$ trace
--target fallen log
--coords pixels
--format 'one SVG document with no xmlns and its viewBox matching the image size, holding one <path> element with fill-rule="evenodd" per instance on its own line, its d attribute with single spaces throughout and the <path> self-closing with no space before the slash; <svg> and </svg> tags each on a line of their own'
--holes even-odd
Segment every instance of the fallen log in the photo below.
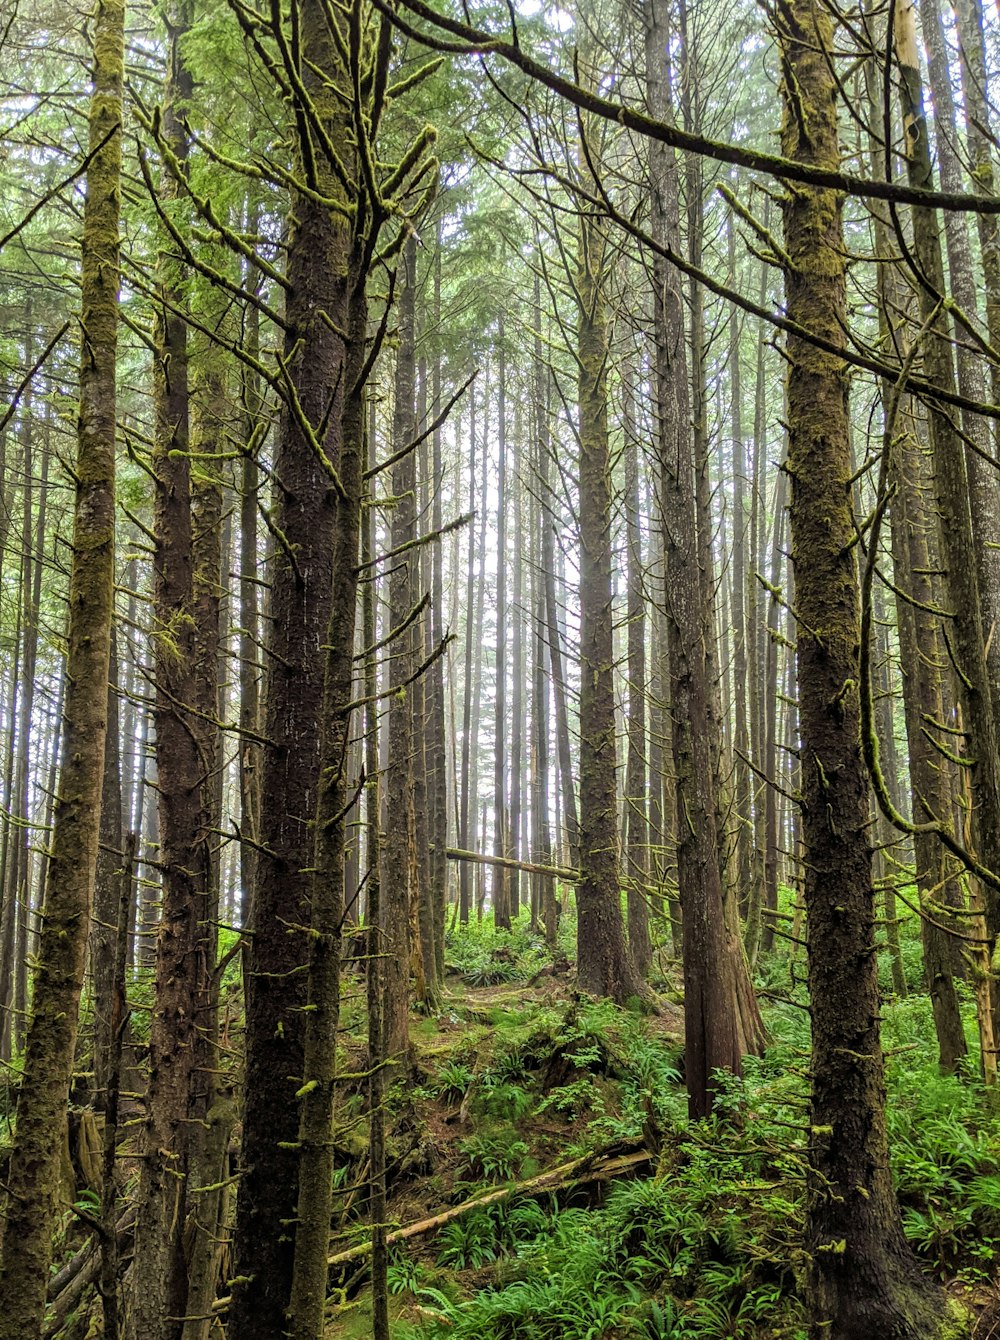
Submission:
<svg viewBox="0 0 1000 1340">
<path fill-rule="evenodd" d="M 44 1340 L 53 1340 L 87 1289 L 97 1283 L 100 1275 L 101 1259 L 96 1236 L 92 1236 L 76 1254 L 53 1277 L 48 1289 L 48 1312 L 43 1334 Z M 127 1247 L 135 1222 L 135 1206 L 130 1206 L 118 1220 L 116 1227 L 119 1249 Z"/>
<path fill-rule="evenodd" d="M 521 1182 L 509 1184 L 478 1196 L 430 1217 L 390 1232 L 386 1236 L 386 1244 L 390 1245 L 432 1233 L 470 1212 L 520 1196 L 530 1196 L 562 1189 L 572 1185 L 588 1185 L 609 1180 L 651 1163 L 654 1155 L 644 1149 L 597 1163 L 593 1153 Z M 366 1256 L 371 1250 L 370 1240 L 332 1255 L 328 1259 L 328 1266 L 332 1267 L 346 1264 Z"/>
<path fill-rule="evenodd" d="M 610 1180 L 619 1175 L 628 1173 L 653 1162 L 653 1156 L 646 1148 L 599 1162 L 603 1155 L 594 1152 L 519 1183 L 512 1183 L 480 1195 L 438 1214 L 387 1233 L 385 1239 L 387 1246 L 431 1233 L 469 1212 L 519 1196 L 529 1196 L 560 1190 L 572 1185 L 585 1186 Z M 328 1256 L 328 1267 L 332 1268 L 362 1259 L 370 1253 L 372 1245 L 370 1240 Z M 214 1301 L 213 1311 L 222 1312 L 228 1309 L 232 1299 L 228 1296 Z"/>
</svg>

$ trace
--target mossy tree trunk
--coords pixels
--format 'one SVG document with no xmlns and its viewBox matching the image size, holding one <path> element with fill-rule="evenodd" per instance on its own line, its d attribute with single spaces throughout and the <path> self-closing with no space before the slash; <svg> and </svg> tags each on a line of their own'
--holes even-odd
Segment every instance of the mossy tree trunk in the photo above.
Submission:
<svg viewBox="0 0 1000 1340">
<path fill-rule="evenodd" d="M 366 452 L 366 361 L 369 352 L 368 229 L 377 234 L 371 200 L 357 187 L 354 230 L 347 262 L 347 298 L 340 444 L 334 463 L 340 483 L 331 571 L 333 594 L 324 646 L 324 697 L 311 916 L 311 933 L 303 1077 L 300 1095 L 298 1203 L 288 1331 L 295 1340 L 321 1340 L 324 1335 L 334 1163 L 333 1136 L 337 1035 L 339 1017 L 342 927 L 345 919 L 345 860 L 348 817 L 357 779 L 352 773 L 351 704 L 356 686 L 354 653 L 358 597 L 358 565 Z M 365 41 L 353 56 L 362 63 L 357 82 L 364 82 L 374 47 Z M 353 132 L 343 138 L 342 151 L 353 161 L 356 145 Z"/>
<path fill-rule="evenodd" d="M 982 864 L 1000 873 L 1000 756 L 996 702 L 991 685 L 990 654 L 1000 657 L 1000 644 L 992 633 L 987 596 L 992 588 L 996 554 L 991 548 L 995 538 L 986 507 L 974 486 L 980 471 L 970 472 L 969 453 L 951 411 L 931 404 L 928 424 L 949 605 L 953 612 L 951 639 L 963 691 L 963 714 L 968 725 L 971 787 L 974 798 L 970 826 L 974 847 Z M 931 383 L 954 391 L 956 380 L 948 327 L 936 295 L 945 294 L 945 278 L 938 215 L 926 207 L 913 208 L 913 255 L 928 283 L 918 286 L 920 315 L 930 328 L 921 350 L 924 369 Z M 896 0 L 894 34 L 900 70 L 900 92 L 909 184 L 925 188 L 934 186 L 913 9 L 908 0 Z M 983 896 L 990 959 L 995 956 L 1000 935 L 1000 891 L 985 884 Z M 982 1035 L 995 1037 L 1000 1016 L 1000 982 L 994 976 L 980 999 L 981 1009 L 992 1015 L 981 1024 Z M 996 1082 L 998 1055 L 986 1049 L 982 1058 L 987 1079 Z"/>
<path fill-rule="evenodd" d="M 41 1334 L 51 1258 L 60 1154 L 63 1143 L 97 860 L 106 731 L 114 578 L 116 398 L 115 384 L 118 314 L 122 91 L 124 56 L 124 4 L 117 0 L 102 0 L 96 14 L 89 142 L 94 155 L 89 164 L 82 241 L 82 339 L 68 645 L 61 765 L 34 982 L 33 1004 L 8 1177 L 0 1277 L 0 1335 L 5 1340 L 23 1340 Z"/>
<path fill-rule="evenodd" d="M 743 1050 L 734 955 L 725 924 L 720 835 L 716 799 L 718 720 L 713 711 L 707 641 L 712 620 L 699 542 L 681 287 L 676 273 L 658 256 L 653 268 L 655 412 L 664 561 L 664 592 L 672 752 L 677 820 L 677 864 L 681 907 L 685 1005 L 685 1073 L 691 1115 L 706 1116 L 714 1100 L 716 1071 L 740 1072 Z M 653 230 L 656 241 L 679 246 L 679 185 L 675 157 L 665 146 L 650 144 L 650 171 L 653 190 Z M 652 0 L 647 12 L 646 41 L 647 96 L 652 114 L 664 117 L 670 102 L 668 55 L 670 30 L 661 0 Z"/>
<path fill-rule="evenodd" d="M 889 1172 L 874 930 L 876 906 L 871 867 L 869 795 L 861 748 L 859 684 L 860 604 L 855 561 L 846 369 L 839 358 L 792 336 L 787 345 L 791 540 L 795 587 L 808 974 L 812 1016 L 811 1173 L 808 1190 L 806 1239 L 810 1333 L 817 1340 L 853 1340 L 875 1334 L 888 1340 L 919 1340 L 939 1333 L 944 1297 L 920 1272 L 905 1240 Z M 829 62 L 834 30 L 829 11 L 816 0 L 789 0 L 779 11 L 784 107 L 782 150 L 787 157 L 833 170 L 839 165 L 837 87 Z M 836 345 L 846 324 L 846 285 L 840 197 L 830 190 L 796 186 L 784 198 L 785 292 L 788 317 Z"/>
<path fill-rule="evenodd" d="M 155 402 L 153 651 L 162 898 L 156 945 L 154 1000 L 150 1029 L 149 1068 L 131 1296 L 127 1319 L 128 1340 L 178 1340 L 187 1311 L 188 1264 L 183 1246 L 189 1203 L 189 1176 L 197 1151 L 206 1105 L 198 1100 L 208 1077 L 204 1032 L 215 932 L 208 919 L 212 876 L 210 818 L 204 781 L 212 772 L 204 751 L 204 724 L 195 714 L 200 705 L 191 468 L 191 403 L 183 270 L 167 247 L 158 262 L 160 299 L 155 324 L 154 397 Z M 187 162 L 186 118 L 194 84 L 181 49 L 194 18 L 192 0 L 182 0 L 171 12 L 163 138 L 179 164 Z M 184 189 L 167 168 L 161 190 L 167 199 L 177 199 Z"/>
<path fill-rule="evenodd" d="M 498 329 L 497 488 L 497 549 L 495 610 L 494 777 L 493 781 L 494 855 L 501 859 L 509 856 L 510 837 L 506 782 L 506 716 L 508 607 L 507 598 L 507 525 L 508 503 L 507 426 L 507 367 L 504 324 L 501 316 Z M 493 867 L 491 873 L 492 902 L 495 926 L 509 929 L 511 922 L 511 871 L 501 864 Z"/>
<path fill-rule="evenodd" d="M 413 778 L 411 756 L 414 725 L 412 705 L 406 682 L 415 666 L 413 628 L 406 623 L 416 602 L 416 550 L 395 559 L 389 581 L 389 622 L 392 658 L 389 665 L 388 764 L 385 782 L 388 828 L 383 834 L 382 875 L 386 993 L 386 1037 L 389 1057 L 406 1058 L 409 1048 L 408 1023 L 411 967 L 415 971 L 417 996 L 422 995 L 423 964 L 419 936 L 419 921 L 412 904 L 418 895 L 412 858 Z M 414 441 L 415 353 L 415 243 L 410 239 L 402 257 L 399 302 L 399 345 L 396 356 L 392 447 L 395 454 Z M 391 547 L 394 551 L 416 538 L 416 476 L 414 451 L 409 451 L 393 466 Z"/>
<path fill-rule="evenodd" d="M 250 945 L 246 959 L 246 1059 L 242 1175 L 238 1194 L 234 1245 L 235 1275 L 229 1330 L 243 1340 L 270 1340 L 285 1333 L 292 1280 L 294 1229 L 298 1200 L 299 1091 L 303 1077 L 314 843 L 321 758 L 324 651 L 332 601 L 331 581 L 338 495 L 328 468 L 340 455 L 350 234 L 346 220 L 309 189 L 292 191 L 286 284 L 284 359 L 288 383 L 275 452 L 274 557 L 270 575 L 271 610 L 264 661 L 264 715 L 260 802 L 260 848 L 256 855 Z M 336 198 L 341 188 L 323 152 L 312 153 L 322 127 L 339 145 L 346 133 L 344 104 L 328 85 L 340 67 L 340 54 L 332 52 L 326 10 L 320 0 L 303 0 L 300 11 L 303 92 L 292 111 L 308 134 L 296 142 L 304 188 L 313 174 L 321 195 Z"/>
<path fill-rule="evenodd" d="M 621 906 L 617 811 L 611 528 L 612 509 L 607 396 L 608 341 L 606 296 L 607 252 L 603 227 L 593 212 L 584 209 L 580 218 L 578 270 L 575 279 L 577 314 L 580 568 L 580 638 L 579 805 L 580 881 L 577 887 L 578 983 L 583 990 L 621 1003 L 643 994 L 643 984 L 626 942 Z"/>
<path fill-rule="evenodd" d="M 946 606 L 939 518 L 934 502 L 933 465 L 909 400 L 904 396 L 899 405 L 891 450 L 889 479 L 895 491 L 888 507 L 894 573 L 906 575 L 906 595 L 897 595 L 895 606 L 910 782 L 920 812 L 913 816 L 918 820 L 949 812 L 953 768 L 936 748 L 926 720 L 946 721 L 946 692 L 953 690 L 941 625 L 933 609 Z M 953 944 L 949 942 L 947 905 L 960 897 L 958 864 L 933 833 L 917 832 L 913 838 L 917 891 L 925 915 L 921 919 L 924 974 L 931 1000 L 941 1070 L 952 1073 L 967 1050 L 952 968 Z M 912 325 L 915 301 L 896 265 L 883 262 L 878 272 L 880 338 L 885 353 L 900 347 L 907 325 Z M 878 255 L 889 259 L 896 249 L 887 210 L 875 209 L 874 228 Z M 866 69 L 869 105 L 873 118 L 883 106 L 883 79 L 875 60 Z M 873 176 L 884 176 L 884 147 L 872 137 L 871 160 Z M 885 708 L 879 746 L 884 750 L 891 731 L 891 708 Z M 882 383 L 883 403 L 888 408 L 894 395 L 890 384 Z"/>
<path fill-rule="evenodd" d="M 626 862 L 628 942 L 637 971 L 645 979 L 653 960 L 649 926 L 649 840 L 646 732 L 647 673 L 646 668 L 646 630 L 639 480 L 639 450 L 633 403 L 632 366 L 625 372 L 624 399 L 625 510 L 627 566 L 627 704 L 626 721 L 627 753 L 625 773 L 623 847 Z"/>
</svg>

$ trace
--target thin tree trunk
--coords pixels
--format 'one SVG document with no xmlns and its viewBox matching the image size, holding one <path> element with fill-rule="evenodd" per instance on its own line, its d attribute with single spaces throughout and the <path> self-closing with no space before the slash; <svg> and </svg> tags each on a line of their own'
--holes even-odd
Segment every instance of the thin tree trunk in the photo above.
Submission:
<svg viewBox="0 0 1000 1340">
<path fill-rule="evenodd" d="M 478 655 L 475 639 L 475 588 L 476 552 L 475 527 L 470 524 L 466 574 L 467 594 L 465 606 L 466 635 L 465 640 L 461 786 L 459 820 L 460 840 L 464 849 L 471 849 L 470 818 L 473 823 L 475 814 L 471 783 L 473 738 L 473 704 L 472 685 L 474 660 Z M 469 448 L 469 512 L 474 513 L 476 509 L 476 413 L 475 386 L 470 389 Z M 472 873 L 464 864 L 459 871 L 460 920 L 464 926 L 469 920 Z M 480 539 L 479 548 L 481 553 L 485 526 L 485 509 L 481 509 L 479 520 Z"/>
<path fill-rule="evenodd" d="M 749 767 L 750 745 L 748 679 L 747 561 L 748 507 L 746 497 L 746 449 L 743 433 L 742 383 L 740 361 L 740 321 L 734 308 L 730 315 L 729 348 L 728 353 L 729 369 L 733 486 L 733 538 L 731 568 L 733 655 L 735 822 L 736 889 L 744 912 L 748 910 L 751 898 L 753 833 L 751 772 Z M 735 231 L 731 212 L 727 220 L 728 263 L 731 283 L 736 284 Z"/>
<path fill-rule="evenodd" d="M 627 365 L 624 371 L 624 434 L 626 550 L 628 570 L 627 587 L 627 691 L 624 848 L 626 863 L 628 939 L 636 969 L 644 979 L 653 961 L 649 927 L 649 829 L 647 805 L 646 729 L 646 632 L 640 506 L 638 445 L 633 410 L 632 368 Z"/>
<path fill-rule="evenodd" d="M 430 840 L 431 846 L 431 901 L 434 908 L 435 938 L 434 948 L 436 981 L 440 984 L 444 977 L 445 924 L 448 893 L 448 864 L 446 853 L 448 838 L 448 783 L 445 708 L 445 657 L 438 655 L 430 668 L 428 678 L 428 767 L 431 796 Z M 441 648 L 445 636 L 444 609 L 443 538 L 432 545 L 431 562 L 431 600 L 430 627 L 432 649 Z M 440 534 L 443 524 L 443 490 L 442 429 L 440 425 L 433 430 L 431 445 L 432 479 L 431 527 L 434 534 Z M 436 424 L 442 410 L 441 353 L 438 345 L 434 357 L 431 375 L 431 416 Z M 439 220 L 434 261 L 434 325 L 441 327 L 441 244 Z"/>
<path fill-rule="evenodd" d="M 378 725 L 375 584 L 369 579 L 363 587 L 363 626 L 365 694 L 366 823 L 368 952 L 366 994 L 368 1014 L 368 1065 L 370 1218 L 372 1241 L 371 1267 L 372 1271 L 373 1340 L 389 1340 L 388 1295 L 386 1233 L 386 1117 L 384 1105 L 386 1051 L 384 1021 L 384 949 L 382 931 L 380 859 L 382 844 L 379 819 Z M 371 509 L 362 531 L 362 563 L 371 563 L 375 548 L 375 523 Z M 369 447 L 370 464 L 375 461 L 375 440 L 372 432 Z"/>
<path fill-rule="evenodd" d="M 418 970 L 422 967 L 418 925 L 416 940 L 411 936 L 413 887 L 411 876 L 413 791 L 412 750 L 413 725 L 412 708 L 406 683 L 414 667 L 412 628 L 403 628 L 415 604 L 415 556 L 407 554 L 396 559 L 389 580 L 390 643 L 388 730 L 389 748 L 385 787 L 388 814 L 393 818 L 384 834 L 381 864 L 386 985 L 386 1041 L 389 1057 L 405 1059 L 408 1054 L 409 984 L 411 967 Z M 393 452 L 398 452 L 414 439 L 414 384 L 415 246 L 411 239 L 403 252 L 404 271 L 398 306 L 399 340 L 396 362 Z M 415 460 L 412 450 L 393 467 L 392 490 L 395 501 L 392 513 L 391 546 L 394 551 L 415 539 Z M 419 979 L 416 988 L 418 999 L 423 993 Z"/>
<path fill-rule="evenodd" d="M 505 769 L 507 650 L 507 421 L 507 370 L 502 316 L 498 334 L 498 471 L 496 591 L 495 601 L 496 619 L 494 723 L 494 779 L 493 802 L 494 828 L 494 854 L 498 857 L 509 856 L 509 835 Z M 511 922 L 511 871 L 499 864 L 492 871 L 492 901 L 495 925 L 508 929 Z"/>
<path fill-rule="evenodd" d="M 611 500 L 607 395 L 606 241 L 599 218 L 584 209 L 580 217 L 578 268 L 575 278 L 577 305 L 580 569 L 580 747 L 579 830 L 581 879 L 577 889 L 577 976 L 581 988 L 595 995 L 610 997 L 621 1005 L 644 989 L 626 940 L 620 904 L 616 778 L 611 532 Z"/>
</svg>

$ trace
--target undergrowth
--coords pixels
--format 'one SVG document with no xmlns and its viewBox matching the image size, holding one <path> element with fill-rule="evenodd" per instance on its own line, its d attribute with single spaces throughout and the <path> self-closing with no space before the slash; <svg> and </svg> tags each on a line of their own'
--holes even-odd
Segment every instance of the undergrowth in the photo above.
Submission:
<svg viewBox="0 0 1000 1340">
<path fill-rule="evenodd" d="M 726 1078 L 715 1116 L 703 1122 L 688 1121 L 678 1045 L 647 1019 L 604 1003 L 521 1001 L 510 1028 L 494 1029 L 486 1052 L 457 1049 L 441 1063 L 430 1090 L 440 1102 L 461 1103 L 469 1124 L 456 1139 L 457 1199 L 596 1149 L 645 1147 L 656 1152 L 653 1175 L 615 1184 L 600 1198 L 517 1198 L 466 1213 L 440 1230 L 421 1261 L 396 1256 L 389 1281 L 402 1306 L 392 1334 L 405 1340 L 708 1340 L 804 1340 L 807 1327 L 802 1303 L 804 1190 L 807 1163 L 809 1030 L 801 986 L 792 986 L 792 998 L 765 1009 L 770 1041 L 763 1058 L 748 1060 L 742 1079 Z M 929 1272 L 974 1288 L 990 1284 L 1000 1262 L 1000 1126 L 977 1075 L 939 1075 L 929 1001 L 923 994 L 896 1000 L 888 995 L 883 1009 L 892 1164 L 907 1236 Z M 523 982 L 538 972 L 545 953 L 522 924 L 498 934 L 485 924 L 450 938 L 448 962 L 468 979 L 500 962 Z M 788 962 L 775 958 L 763 963 L 761 976 L 775 998 L 788 992 Z M 566 1131 L 543 1155 L 538 1132 Z"/>
</svg>

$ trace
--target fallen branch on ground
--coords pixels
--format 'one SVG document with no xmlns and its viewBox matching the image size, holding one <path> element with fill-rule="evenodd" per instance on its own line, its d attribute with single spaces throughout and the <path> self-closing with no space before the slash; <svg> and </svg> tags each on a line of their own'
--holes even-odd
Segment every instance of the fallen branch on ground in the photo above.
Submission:
<svg viewBox="0 0 1000 1340">
<path fill-rule="evenodd" d="M 528 1196 L 559 1190 L 573 1184 L 586 1185 L 606 1181 L 651 1163 L 654 1156 L 647 1150 L 643 1149 L 596 1163 L 603 1156 L 592 1153 L 522 1182 L 509 1184 L 473 1198 L 438 1214 L 390 1232 L 386 1236 L 386 1244 L 390 1245 L 434 1232 L 469 1212 L 519 1196 Z M 371 1251 L 371 1244 L 370 1240 L 328 1257 L 329 1267 L 343 1265 L 363 1257 Z"/>
</svg>

